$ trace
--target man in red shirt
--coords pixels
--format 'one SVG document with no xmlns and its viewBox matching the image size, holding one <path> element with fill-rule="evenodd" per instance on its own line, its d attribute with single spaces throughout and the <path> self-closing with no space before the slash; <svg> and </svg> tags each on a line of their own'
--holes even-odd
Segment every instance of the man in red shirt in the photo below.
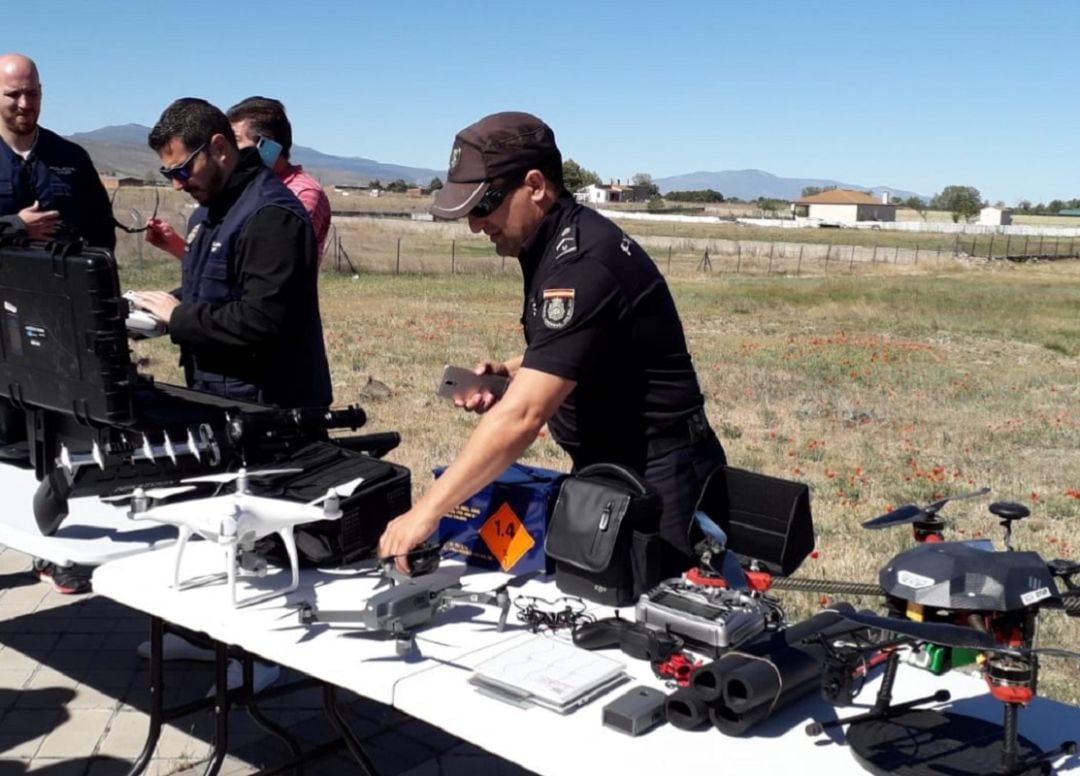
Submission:
<svg viewBox="0 0 1080 776">
<path fill-rule="evenodd" d="M 311 219 L 315 233 L 320 264 L 322 259 L 331 221 L 331 209 L 328 197 L 319 182 L 305 173 L 301 166 L 289 164 L 289 159 L 292 143 L 292 128 L 282 103 L 276 99 L 254 96 L 246 99 L 230 108 L 226 114 L 232 126 L 239 149 L 258 146 L 264 161 L 301 202 Z M 166 221 L 154 218 L 147 221 L 146 240 L 179 259 L 184 255 L 185 241 Z"/>
</svg>

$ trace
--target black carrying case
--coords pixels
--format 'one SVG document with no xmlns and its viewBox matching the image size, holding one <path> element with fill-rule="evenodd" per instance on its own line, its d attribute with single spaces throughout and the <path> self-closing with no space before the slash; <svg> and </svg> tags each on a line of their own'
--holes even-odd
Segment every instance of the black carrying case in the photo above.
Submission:
<svg viewBox="0 0 1080 776">
<path fill-rule="evenodd" d="M 261 495 L 278 496 L 301 502 L 309 502 L 326 495 L 328 489 L 363 476 L 364 480 L 351 495 L 340 498 L 341 519 L 320 521 L 297 526 L 294 532 L 301 565 L 328 567 L 343 565 L 374 554 L 380 537 L 388 521 L 407 511 L 411 505 L 411 476 L 408 468 L 325 442 L 316 442 L 275 463 L 275 466 L 300 468 L 302 472 L 287 478 L 278 478 L 265 485 L 257 486 Z M 281 562 L 286 559 L 278 540 L 259 547 Z"/>
<path fill-rule="evenodd" d="M 0 297 L 4 325 L 0 341 L 0 394 L 22 409 L 26 403 L 74 416 L 79 422 L 125 425 L 133 421 L 133 392 L 135 369 L 130 358 L 125 324 L 126 302 L 121 298 L 115 259 L 108 250 L 83 247 L 78 243 L 53 243 L 0 240 Z"/>
<path fill-rule="evenodd" d="M 613 606 L 624 606 L 634 602 L 640 594 L 659 582 L 659 546 L 658 529 L 661 506 L 659 497 L 649 489 L 637 473 L 621 465 L 602 463 L 585 467 L 562 481 L 545 540 L 545 552 L 555 563 L 556 587 L 566 594 Z"/>
<path fill-rule="evenodd" d="M 728 466 L 722 466 L 712 473 L 706 483 L 697 507 L 721 527 L 727 535 L 727 547 L 741 557 L 745 564 L 754 561 L 773 574 L 787 576 L 794 572 L 814 547 L 814 535 L 808 485 Z M 691 543 L 695 543 L 701 538 L 694 523 L 691 528 Z"/>
</svg>

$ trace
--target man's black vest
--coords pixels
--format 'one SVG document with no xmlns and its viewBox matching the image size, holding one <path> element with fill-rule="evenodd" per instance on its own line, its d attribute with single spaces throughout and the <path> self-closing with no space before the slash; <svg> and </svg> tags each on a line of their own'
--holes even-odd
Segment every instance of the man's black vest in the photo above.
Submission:
<svg viewBox="0 0 1080 776">
<path fill-rule="evenodd" d="M 182 357 L 189 385 L 218 395 L 284 406 L 328 406 L 332 397 L 317 297 L 304 310 L 290 310 L 290 324 L 277 341 L 247 348 L 203 346 L 183 346 Z M 309 216 L 299 201 L 268 168 L 260 168 L 222 219 L 216 224 L 209 223 L 207 207 L 199 206 L 189 221 L 189 242 L 182 270 L 182 299 L 184 303 L 238 301 L 244 293 L 240 278 L 243 268 L 237 265 L 238 242 L 253 216 L 264 207 L 281 207 L 309 222 Z M 317 272 L 317 264 L 312 261 L 312 273 Z"/>
</svg>

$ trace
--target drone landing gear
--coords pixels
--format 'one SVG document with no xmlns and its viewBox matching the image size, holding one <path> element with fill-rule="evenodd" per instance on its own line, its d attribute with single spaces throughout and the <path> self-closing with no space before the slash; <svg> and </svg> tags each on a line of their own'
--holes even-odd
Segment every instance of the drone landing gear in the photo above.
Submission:
<svg viewBox="0 0 1080 776">
<path fill-rule="evenodd" d="M 940 690 L 930 696 L 898 704 L 892 704 L 891 698 L 899 663 L 899 652 L 893 651 L 889 655 L 874 706 L 869 712 L 850 717 L 807 725 L 806 732 L 812 736 L 832 728 L 847 725 L 846 739 L 859 763 L 870 772 L 881 775 L 922 776 L 939 776 L 945 772 L 953 776 L 1029 776 L 1052 773 L 1051 763 L 1062 756 L 1076 753 L 1076 742 L 1068 741 L 1052 751 L 1044 752 L 1032 742 L 1018 734 L 1017 717 L 1022 704 L 1017 702 L 1005 702 L 1003 725 L 964 715 L 916 707 L 933 702 L 944 702 L 951 698 L 949 691 Z"/>
<path fill-rule="evenodd" d="M 1017 735 L 1014 741 L 1013 767 L 1007 767 L 1001 726 L 996 723 L 964 715 L 924 709 L 912 709 L 888 717 L 852 723 L 847 731 L 846 739 L 855 757 L 862 766 L 874 774 L 897 774 L 903 776 L 939 776 L 945 772 L 953 776 L 1032 776 L 1052 773 L 1051 762 L 1066 753 L 1062 748 L 1046 754 L 1026 738 Z"/>
</svg>

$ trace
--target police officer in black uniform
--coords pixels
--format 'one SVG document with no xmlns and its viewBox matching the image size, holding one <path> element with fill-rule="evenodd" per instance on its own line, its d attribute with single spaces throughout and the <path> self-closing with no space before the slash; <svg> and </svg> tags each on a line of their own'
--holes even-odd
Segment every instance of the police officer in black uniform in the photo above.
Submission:
<svg viewBox="0 0 1080 776">
<path fill-rule="evenodd" d="M 688 530 L 693 510 L 708 475 L 725 461 L 723 449 L 704 416 L 704 403 L 672 296 L 655 264 L 640 246 L 611 221 L 576 203 L 562 185 L 562 160 L 551 129 L 534 115 L 510 112 L 490 115 L 458 133 L 451 154 L 447 185 L 437 193 L 431 212 L 442 219 L 468 218 L 471 230 L 488 234 L 500 255 L 519 257 L 524 277 L 525 297 L 522 315 L 526 344 L 524 355 L 506 363 L 484 363 L 476 369 L 513 378 L 500 401 L 485 390 L 459 403 L 467 409 L 486 414 L 455 461 L 409 512 L 390 523 L 380 543 L 380 555 L 401 555 L 433 532 L 440 516 L 486 485 L 522 454 L 546 422 L 554 439 L 571 455 L 575 469 L 597 462 L 621 463 L 639 472 L 662 499 L 663 572 L 674 574 L 693 564 Z"/>
<path fill-rule="evenodd" d="M 230 123 L 221 111 L 202 99 L 183 98 L 169 106 L 149 135 L 149 143 L 162 159 L 161 174 L 200 203 L 190 219 L 180 294 L 157 291 L 140 292 L 135 301 L 166 322 L 172 340 L 181 346 L 181 359 L 190 387 L 232 398 L 257 401 L 282 407 L 326 407 L 332 398 L 317 295 L 318 262 L 315 237 L 308 215 L 298 200 L 261 161 L 256 148 L 239 150 Z"/>
</svg>

